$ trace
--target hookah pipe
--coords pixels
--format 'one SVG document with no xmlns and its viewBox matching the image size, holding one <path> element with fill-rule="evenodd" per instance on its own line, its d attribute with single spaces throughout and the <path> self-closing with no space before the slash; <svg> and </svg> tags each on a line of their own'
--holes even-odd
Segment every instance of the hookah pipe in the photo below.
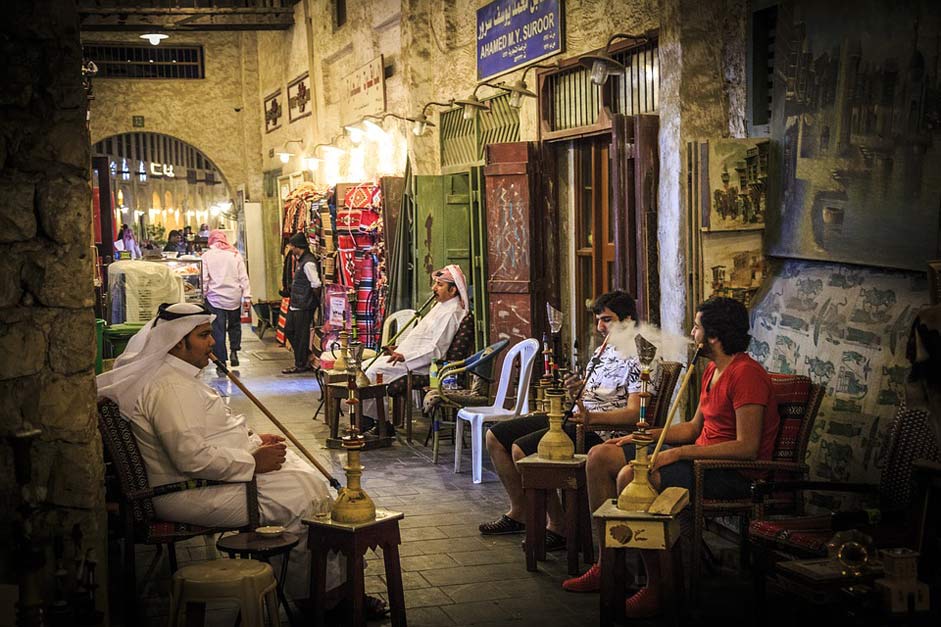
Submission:
<svg viewBox="0 0 941 627">
<path fill-rule="evenodd" d="M 696 349 L 688 363 L 686 373 L 679 389 L 670 408 L 668 415 L 660 433 L 656 446 L 650 458 L 650 464 L 653 465 L 655 459 L 664 443 L 666 434 L 671 424 L 680 402 L 684 396 L 693 372 L 693 367 L 696 361 L 701 354 L 703 349 L 703 344 L 697 344 Z"/>
<path fill-rule="evenodd" d="M 572 405 L 565 412 L 563 417 L 562 426 L 564 427 L 568 420 L 574 413 L 575 408 L 581 399 L 588 381 L 593 374 L 596 368 L 600 363 L 602 355 L 606 349 L 608 342 L 608 336 L 606 336 L 602 344 L 590 360 L 589 367 L 576 395 L 574 395 Z"/>
<path fill-rule="evenodd" d="M 341 489 L 341 484 L 323 466 L 297 439 L 261 402 L 260 400 L 251 393 L 239 379 L 236 375 L 229 371 L 225 364 L 211 354 L 210 358 L 226 375 L 268 418 L 304 455 L 328 481 L 331 486 L 338 491 Z"/>
<path fill-rule="evenodd" d="M 423 316 L 423 310 L 435 299 L 435 295 L 433 292 L 432 295 L 424 302 L 410 319 L 404 324 L 390 340 L 388 344 L 394 346 L 395 341 L 413 324 Z M 363 370 L 368 370 L 375 362 L 378 358 L 384 354 L 383 346 L 380 349 Z"/>
</svg>

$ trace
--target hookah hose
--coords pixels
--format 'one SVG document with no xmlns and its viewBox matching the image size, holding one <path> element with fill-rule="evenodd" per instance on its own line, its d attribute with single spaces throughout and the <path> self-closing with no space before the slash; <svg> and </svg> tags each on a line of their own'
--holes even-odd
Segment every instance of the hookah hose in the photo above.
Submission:
<svg viewBox="0 0 941 627">
<path fill-rule="evenodd" d="M 588 381 L 593 374 L 596 368 L 600 363 L 602 355 L 606 349 L 608 341 L 608 336 L 606 336 L 602 344 L 591 359 L 586 374 L 578 391 L 574 397 L 571 407 L 564 413 L 563 417 L 562 426 L 564 427 L 570 417 L 574 414 L 574 410 L 578 403 L 581 399 Z"/>
<path fill-rule="evenodd" d="M 435 294 L 433 293 L 419 308 L 415 313 L 397 332 L 389 341 L 391 344 L 406 330 L 419 319 L 423 316 L 422 312 L 435 298 Z M 368 370 L 383 353 L 383 347 L 379 347 L 377 353 L 367 365 L 363 369 L 364 371 Z"/>
</svg>

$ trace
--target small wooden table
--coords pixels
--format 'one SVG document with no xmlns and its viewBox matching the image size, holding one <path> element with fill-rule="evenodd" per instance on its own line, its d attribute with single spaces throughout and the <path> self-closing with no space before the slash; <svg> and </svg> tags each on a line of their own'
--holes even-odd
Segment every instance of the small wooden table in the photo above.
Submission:
<svg viewBox="0 0 941 627">
<path fill-rule="evenodd" d="M 369 549 L 381 548 L 384 560 L 387 591 L 392 623 L 393 627 L 406 627 L 406 617 L 398 546 L 401 542 L 398 521 L 405 517 L 403 513 L 378 509 L 375 520 L 357 524 L 340 523 L 329 518 L 321 519 L 303 519 L 304 523 L 309 527 L 308 546 L 312 553 L 311 567 L 310 596 L 314 609 L 314 624 L 318 626 L 324 625 L 324 612 L 326 589 L 326 559 L 331 550 L 345 554 L 347 567 L 347 582 L 351 596 L 351 610 L 347 624 L 356 626 L 365 625 L 363 601 L 365 594 L 364 569 L 364 554 Z"/>
<path fill-rule="evenodd" d="M 680 550 L 674 550 L 681 533 L 678 515 L 655 515 L 644 512 L 628 512 L 617 508 L 616 499 L 606 502 L 594 512 L 593 516 L 602 522 L 601 553 L 601 625 L 611 625 L 625 619 L 626 583 L 626 572 L 624 560 L 625 549 L 659 550 L 662 595 L 661 604 L 667 625 L 679 625 L 679 610 L 683 605 L 685 594 Z"/>
<path fill-rule="evenodd" d="M 328 384 L 347 380 L 347 375 L 343 372 L 339 372 L 329 369 L 315 368 L 315 375 L 320 391 L 320 397 L 319 402 L 312 419 L 316 420 L 322 410 L 325 406 L 327 398 L 327 386 Z M 329 424 L 329 411 L 325 411 L 324 421 Z"/>
<path fill-rule="evenodd" d="M 562 490 L 565 500 L 565 532 L 569 574 L 578 575 L 578 554 L 581 549 L 585 563 L 594 563 L 590 510 L 588 504 L 585 467 L 587 455 L 577 453 L 572 460 L 556 461 L 541 459 L 536 453 L 517 461 L 517 467 L 521 474 L 522 486 L 526 495 L 527 511 L 525 548 L 527 571 L 537 571 L 537 560 L 545 560 L 545 535 L 546 503 L 549 491 Z"/>
<path fill-rule="evenodd" d="M 362 433 L 362 401 L 376 398 L 378 429 L 378 438 L 367 437 L 364 450 L 391 446 L 393 438 L 386 434 L 386 414 L 385 410 L 386 384 L 372 384 L 365 387 L 355 388 L 354 397 L 359 401 L 355 407 L 355 411 L 351 417 L 351 421 Z M 342 449 L 342 441 L 339 437 L 340 404 L 348 397 L 348 386 L 345 376 L 343 381 L 327 383 L 326 388 L 326 415 L 330 430 L 330 437 L 326 440 L 327 448 Z"/>
<path fill-rule="evenodd" d="M 243 532 L 236 534 L 222 537 L 216 544 L 217 549 L 232 557 L 236 556 L 249 559 L 255 559 L 268 563 L 271 557 L 283 555 L 280 574 L 277 578 L 277 595 L 287 615 L 291 625 L 296 625 L 295 620 L 284 593 L 284 583 L 286 579 L 290 552 L 298 543 L 300 539 L 298 535 L 287 532 L 275 537 L 265 536 L 252 532 Z"/>
</svg>

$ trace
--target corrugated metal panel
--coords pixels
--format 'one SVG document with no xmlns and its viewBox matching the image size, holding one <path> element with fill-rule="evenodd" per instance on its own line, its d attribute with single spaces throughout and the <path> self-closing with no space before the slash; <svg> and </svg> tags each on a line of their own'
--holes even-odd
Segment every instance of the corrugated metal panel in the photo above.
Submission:
<svg viewBox="0 0 941 627">
<path fill-rule="evenodd" d="M 442 112 L 440 116 L 441 162 L 443 168 L 480 164 L 484 157 L 484 146 L 493 143 L 519 141 L 519 111 L 509 106 L 509 95 L 505 93 L 483 100 L 490 103 L 491 111 L 481 111 L 475 120 L 463 120 L 463 108 L 457 108 Z"/>
</svg>

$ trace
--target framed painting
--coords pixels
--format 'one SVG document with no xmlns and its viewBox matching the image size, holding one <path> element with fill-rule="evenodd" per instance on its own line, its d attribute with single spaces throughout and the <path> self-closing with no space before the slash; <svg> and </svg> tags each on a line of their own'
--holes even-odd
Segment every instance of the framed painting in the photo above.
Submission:
<svg viewBox="0 0 941 627">
<path fill-rule="evenodd" d="M 297 120 L 311 115 L 311 93 L 309 87 L 309 77 L 307 72 L 287 84 L 287 91 L 289 122 L 293 122 Z"/>
<path fill-rule="evenodd" d="M 264 98 L 265 133 L 269 133 L 281 127 L 281 120 L 283 113 L 283 108 L 281 94 L 280 89 Z"/>
<path fill-rule="evenodd" d="M 759 230 L 764 228 L 767 205 L 769 142 L 765 140 L 743 139 L 717 139 L 703 145 L 709 148 L 700 150 L 700 167 L 706 187 L 700 197 L 702 214 L 701 224 L 703 231 Z"/>
</svg>

